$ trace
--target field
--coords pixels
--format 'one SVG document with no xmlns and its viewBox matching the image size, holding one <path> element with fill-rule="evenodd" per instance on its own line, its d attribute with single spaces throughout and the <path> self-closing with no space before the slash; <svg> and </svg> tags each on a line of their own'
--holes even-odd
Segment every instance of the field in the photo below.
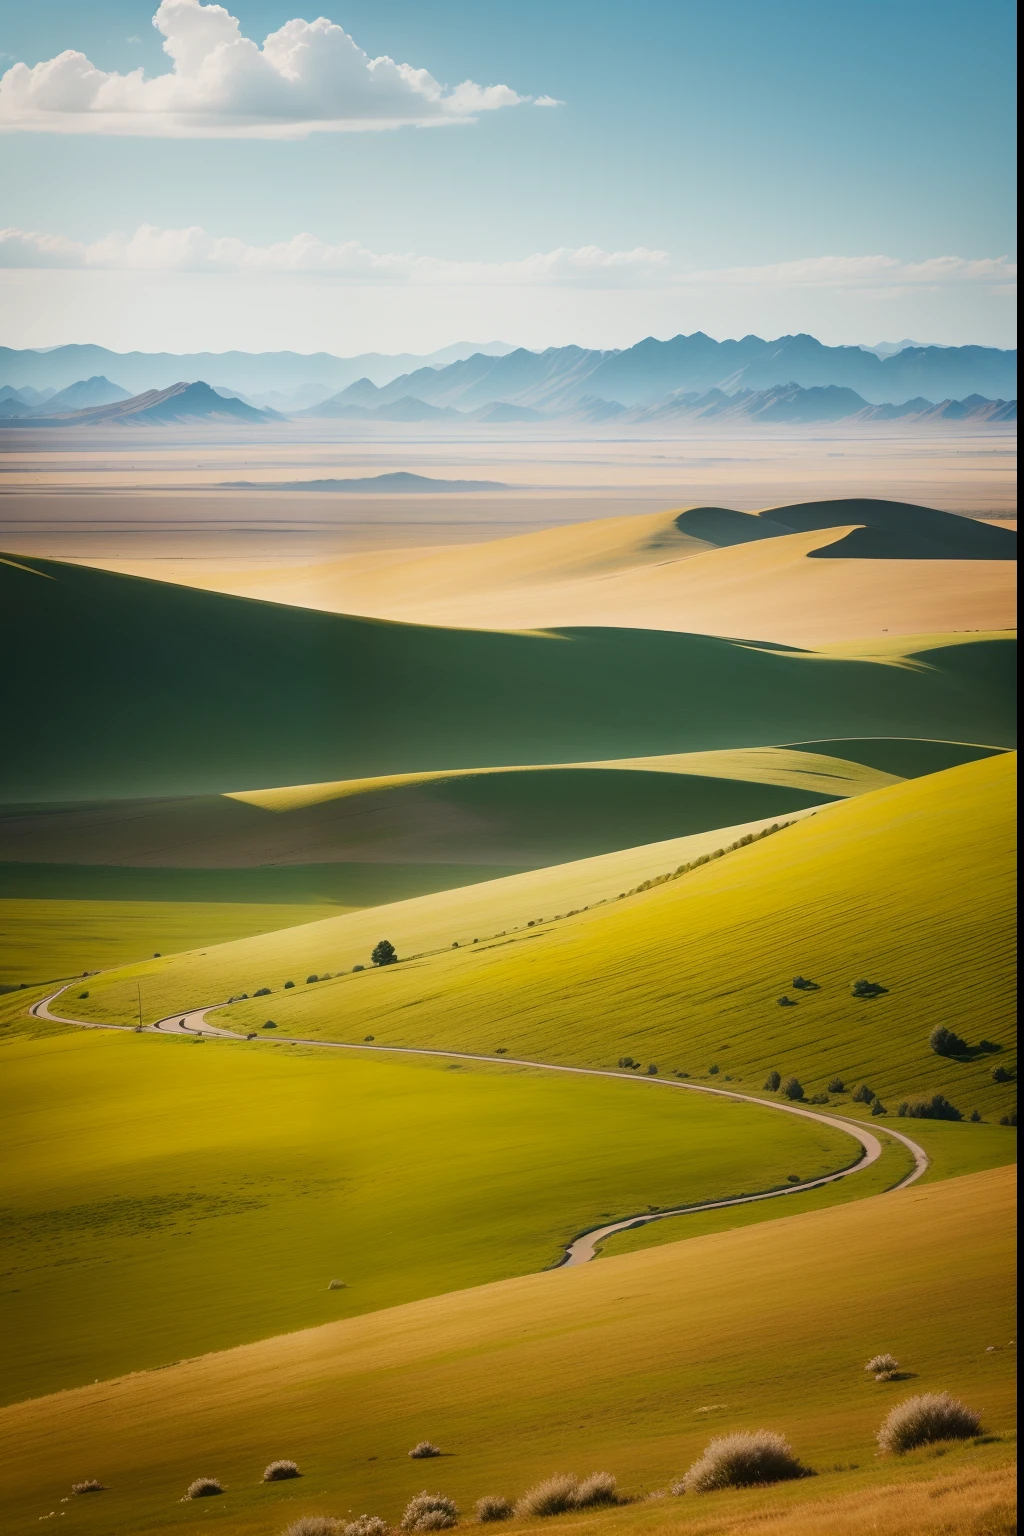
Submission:
<svg viewBox="0 0 1024 1536">
<path fill-rule="evenodd" d="M 643 1091 L 643 1085 L 504 1067 L 203 1043 L 75 1030 L 45 1038 L 15 1037 L 1 1048 L 7 1100 L 2 1157 L 9 1181 L 2 1217 L 6 1257 L 2 1304 L 8 1321 L 5 1400 L 38 1395 L 271 1335 L 550 1267 L 576 1232 L 636 1212 L 784 1186 L 791 1173 L 805 1180 L 849 1165 L 860 1152 L 853 1139 L 829 1127 L 743 1104 L 722 1105 L 699 1094 Z M 911 1165 L 903 1150 L 863 1176 L 880 1189 L 902 1177 Z"/>
<path fill-rule="evenodd" d="M 1012 1170 L 1000 1169 L 549 1274 L 532 1275 L 256 1343 L 233 1351 L 7 1408 L 0 1414 L 1 1474 L 10 1514 L 32 1529 L 77 1477 L 99 1477 L 109 1491 L 73 1504 L 75 1529 L 107 1535 L 196 1529 L 197 1515 L 177 1501 L 197 1474 L 220 1476 L 227 1492 L 203 1508 L 203 1529 L 273 1536 L 298 1512 L 376 1512 L 394 1521 L 407 1498 L 426 1483 L 454 1495 L 464 1510 L 484 1492 L 516 1493 L 553 1471 L 607 1469 L 634 1495 L 667 1487 L 716 1432 L 764 1426 L 782 1430 L 817 1477 L 775 1489 L 689 1497 L 569 1521 L 575 1531 L 731 1530 L 753 1514 L 804 1512 L 799 1531 L 862 1531 L 879 1526 L 816 1523 L 815 1510 L 879 1511 L 870 1490 L 903 1485 L 891 1503 L 912 1508 L 914 1484 L 929 1478 L 931 1495 L 975 1483 L 973 1502 L 1007 1500 L 1006 1468 L 1013 1454 Z M 873 1435 L 888 1408 L 913 1391 L 950 1390 L 982 1414 L 986 1443 L 949 1448 L 938 1465 L 926 1449 L 894 1462 L 877 1458 Z M 893 1351 L 909 1374 L 905 1381 L 878 1385 L 862 1366 L 879 1348 Z M 294 1456 L 305 1474 L 299 1482 L 267 1487 L 258 1482 L 264 1464 L 278 1456 Z M 425 1472 L 405 1452 L 426 1435 L 446 1453 Z M 886 1532 L 943 1528 L 885 1523 Z M 1005 1523 L 959 1527 L 1009 1533 Z"/>
<path fill-rule="evenodd" d="M 713 1066 L 746 1088 L 759 1089 L 769 1069 L 797 1075 L 807 1092 L 822 1091 L 836 1074 L 850 1086 L 866 1082 L 892 1110 L 900 1099 L 943 1092 L 961 1109 L 998 1117 L 1014 1104 L 1014 1084 L 993 1082 L 993 1055 L 979 1045 L 987 1039 L 1013 1072 L 1012 826 L 1016 757 L 1006 753 L 831 806 L 681 878 L 621 900 L 614 884 L 591 896 L 590 910 L 565 916 L 566 884 L 556 871 L 527 876 L 533 915 L 525 917 L 514 881 L 366 912 L 109 973 L 97 979 L 76 1016 L 101 1022 L 134 1022 L 140 979 L 148 1020 L 269 986 L 272 994 L 218 1011 L 213 1020 L 245 1033 L 272 1018 L 285 1035 L 355 1041 L 373 1033 L 379 1045 L 419 1045 L 608 1066 L 627 1053 L 664 1071 L 706 1077 Z M 957 1031 L 973 1048 L 965 1058 L 937 1057 L 928 1046 L 929 1032 L 940 1022 Z M 390 937 L 408 963 L 352 974 L 380 937 Z M 851 996 L 851 982 L 863 977 L 887 989 L 872 999 Z M 814 991 L 793 990 L 796 975 L 817 983 Z"/>
</svg>

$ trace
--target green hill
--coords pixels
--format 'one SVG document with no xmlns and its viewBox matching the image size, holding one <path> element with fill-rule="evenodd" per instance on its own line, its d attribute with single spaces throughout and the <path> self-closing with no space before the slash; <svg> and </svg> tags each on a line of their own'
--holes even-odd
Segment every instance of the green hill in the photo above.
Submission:
<svg viewBox="0 0 1024 1536">
<path fill-rule="evenodd" d="M 211 793 L 425 769 L 591 761 L 827 737 L 904 735 L 1008 745 L 1012 739 L 1010 641 L 972 636 L 911 659 L 861 659 L 661 631 L 581 629 L 550 633 L 470 632 L 361 619 L 234 598 L 25 556 L 0 559 L 0 644 L 20 661 L 8 676 L 8 736 L 0 769 L 0 799 L 6 802 Z"/>
<path fill-rule="evenodd" d="M 1013 1049 L 1013 828 L 1016 757 L 1007 754 L 895 786 L 823 809 L 761 842 L 621 902 L 613 885 L 575 916 L 565 877 L 558 868 L 529 876 L 533 928 L 509 902 L 478 887 L 414 903 L 341 917 L 96 978 L 82 1018 L 132 1020 L 137 976 L 141 975 L 151 1017 L 268 985 L 274 996 L 236 1005 L 217 1016 L 231 1028 L 254 1029 L 270 1015 L 287 1034 L 350 1040 L 372 1033 L 381 1044 L 422 1044 L 570 1062 L 611 1065 L 623 1054 L 702 1077 L 713 1066 L 758 1089 L 769 1069 L 796 1074 L 809 1092 L 823 1089 L 835 1074 L 851 1085 L 865 1081 L 893 1108 L 899 1098 L 942 1091 L 965 1111 L 1004 1112 L 1014 1101 L 1014 1084 L 992 1082 L 993 1056 L 976 1050 L 964 1061 L 934 1055 L 927 1043 L 932 1027 L 944 1023 L 976 1047 L 982 1039 Z M 351 972 L 381 935 L 391 938 L 403 956 L 436 947 L 433 957 L 379 971 Z M 851 996 L 851 983 L 865 977 L 888 990 L 870 1000 Z M 795 975 L 817 982 L 817 991 L 793 990 Z M 326 972 L 335 979 L 306 986 L 305 977 Z"/>
</svg>

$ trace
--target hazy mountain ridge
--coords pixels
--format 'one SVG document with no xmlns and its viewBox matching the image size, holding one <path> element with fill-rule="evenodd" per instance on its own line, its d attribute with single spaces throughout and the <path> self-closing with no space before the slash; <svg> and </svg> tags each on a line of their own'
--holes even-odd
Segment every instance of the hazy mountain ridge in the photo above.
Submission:
<svg viewBox="0 0 1024 1536">
<path fill-rule="evenodd" d="M 257 409 L 232 396 L 222 396 L 203 381 L 187 382 L 180 381 L 166 389 L 146 391 L 138 395 L 83 409 L 51 413 L 49 401 L 45 414 L 3 419 L 3 426 L 84 426 L 112 423 L 166 424 L 202 420 L 231 420 L 249 424 L 256 424 L 283 420 L 277 412 Z"/>
<path fill-rule="evenodd" d="M 854 390 L 870 405 L 926 394 L 928 398 L 959 398 L 972 394 L 1005 399 L 1016 396 L 1016 352 L 980 347 L 911 347 L 884 359 L 858 346 L 827 347 L 808 335 L 789 336 L 768 342 L 754 336 L 719 342 L 699 332 L 662 342 L 650 337 L 621 352 L 605 352 L 574 347 L 551 348 L 535 353 L 521 348 L 502 357 L 475 356 L 440 368 L 421 368 L 378 388 L 367 376 L 353 384 L 352 404 L 382 406 L 410 395 L 434 406 L 471 410 L 498 401 L 550 411 L 575 407 L 590 396 L 629 406 L 649 405 L 677 391 L 720 389 L 728 394 L 792 383 L 803 388 L 841 387 Z M 335 400 L 348 405 L 350 392 L 343 390 Z"/>
</svg>

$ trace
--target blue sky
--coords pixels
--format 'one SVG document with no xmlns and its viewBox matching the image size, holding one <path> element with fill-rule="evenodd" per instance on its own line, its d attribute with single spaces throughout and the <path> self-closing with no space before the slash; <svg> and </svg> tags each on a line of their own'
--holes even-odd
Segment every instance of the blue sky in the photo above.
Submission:
<svg viewBox="0 0 1024 1536">
<path fill-rule="evenodd" d="M 509 87 L 507 98 L 416 95 L 434 126 L 377 127 L 372 112 L 318 132 L 292 117 L 284 139 L 260 117 L 227 120 L 214 105 L 201 120 L 144 106 L 112 116 L 38 109 L 34 75 L 0 117 L 0 225 L 51 241 L 9 239 L 0 288 L 5 339 L 21 345 L 92 339 L 120 346 L 179 345 L 426 348 L 464 337 L 609 345 L 701 327 L 717 335 L 808 329 L 832 342 L 899 338 L 1012 345 L 1014 274 L 998 262 L 1015 257 L 1013 8 L 1002 0 L 978 0 L 970 7 L 939 0 L 717 0 L 717 4 L 522 0 L 515 7 L 458 0 L 327 0 L 321 9 L 367 53 L 427 70 L 441 86 Z M 107 74 L 165 76 L 172 66 L 152 22 L 157 0 L 0 0 L 0 67 L 40 65 L 71 48 Z M 295 0 L 238 0 L 227 8 L 256 44 L 294 18 L 321 14 Z M 137 228 L 204 231 L 188 240 L 131 242 Z M 194 22 L 197 0 L 164 0 L 183 9 L 175 27 Z M 305 232 L 315 238 L 311 248 L 267 255 Z"/>
</svg>

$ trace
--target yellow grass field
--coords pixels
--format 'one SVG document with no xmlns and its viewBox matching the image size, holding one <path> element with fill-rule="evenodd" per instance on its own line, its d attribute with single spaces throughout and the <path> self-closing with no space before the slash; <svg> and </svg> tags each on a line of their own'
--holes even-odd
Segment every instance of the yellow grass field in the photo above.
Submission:
<svg viewBox="0 0 1024 1536">
<path fill-rule="evenodd" d="M 298 1513 L 377 1513 L 394 1522 L 408 1497 L 426 1484 L 454 1496 L 466 1512 L 483 1493 L 516 1494 L 553 1471 L 607 1469 L 633 1497 L 667 1488 L 716 1433 L 763 1426 L 781 1431 L 818 1475 L 799 1483 L 745 1492 L 684 1497 L 560 1523 L 574 1531 L 741 1531 L 757 1515 L 799 1532 L 1008 1531 L 1010 1526 L 884 1524 L 886 1508 L 922 1510 L 914 1489 L 927 1479 L 953 1509 L 1003 1508 L 1013 1435 L 1014 1299 L 1012 1280 L 1013 1169 L 1001 1169 L 618 1258 L 459 1292 L 22 1404 L 0 1411 L 0 1486 L 15 1530 L 35 1529 L 80 1477 L 97 1477 L 108 1491 L 75 1503 L 68 1524 L 83 1532 L 140 1536 L 202 1528 L 237 1536 L 276 1536 Z M 941 1390 L 960 1396 L 981 1414 L 986 1443 L 915 1452 L 898 1460 L 877 1457 L 874 1436 L 888 1408 L 912 1393 Z M 899 1382 L 877 1384 L 862 1366 L 880 1348 L 894 1352 L 907 1375 Z M 191 1479 L 219 1476 L 226 1493 L 199 1508 L 178 1502 Z M 261 1485 L 262 1467 L 280 1455 L 295 1458 L 305 1475 L 291 1484 Z M 427 1436 L 445 1453 L 427 1469 L 407 1458 L 408 1448 Z"/>
</svg>

